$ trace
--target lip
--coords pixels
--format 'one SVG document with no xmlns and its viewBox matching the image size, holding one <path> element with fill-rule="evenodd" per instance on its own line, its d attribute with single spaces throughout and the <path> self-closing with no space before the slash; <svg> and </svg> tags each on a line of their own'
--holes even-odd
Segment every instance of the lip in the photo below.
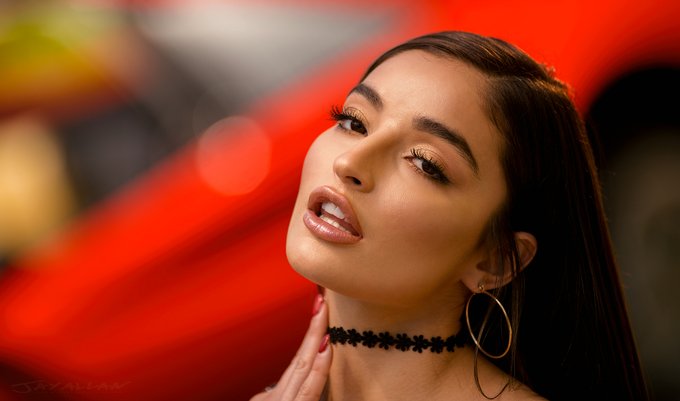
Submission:
<svg viewBox="0 0 680 401">
<path fill-rule="evenodd" d="M 329 186 L 323 186 L 315 189 L 310 193 L 308 204 L 308 209 L 303 216 L 303 222 L 312 234 L 323 240 L 330 242 L 344 244 L 352 244 L 357 242 L 363 238 L 362 231 L 355 214 L 347 198 Z M 344 215 L 347 223 L 356 234 L 342 230 L 330 224 L 323 220 L 318 216 L 323 202 L 331 202 L 339 208 Z"/>
</svg>

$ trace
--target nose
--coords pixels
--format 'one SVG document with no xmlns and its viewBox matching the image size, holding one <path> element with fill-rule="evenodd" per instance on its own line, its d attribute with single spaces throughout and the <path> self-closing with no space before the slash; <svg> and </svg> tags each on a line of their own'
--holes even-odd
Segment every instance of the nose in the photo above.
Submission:
<svg viewBox="0 0 680 401">
<path fill-rule="evenodd" d="M 349 188 L 363 192 L 368 192 L 373 189 L 375 182 L 375 166 L 378 156 L 374 148 L 367 143 L 371 141 L 367 138 L 356 144 L 351 148 L 336 157 L 333 164 L 333 169 L 336 176 Z"/>
</svg>

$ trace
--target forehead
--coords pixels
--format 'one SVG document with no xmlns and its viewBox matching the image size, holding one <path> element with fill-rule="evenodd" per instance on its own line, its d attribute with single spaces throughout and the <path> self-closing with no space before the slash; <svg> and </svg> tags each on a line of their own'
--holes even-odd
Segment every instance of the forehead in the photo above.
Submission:
<svg viewBox="0 0 680 401">
<path fill-rule="evenodd" d="M 489 88 L 487 77 L 475 68 L 459 60 L 433 54 L 418 50 L 410 50 L 391 57 L 374 69 L 363 82 L 372 87 L 380 96 L 384 104 L 383 112 L 388 117 L 409 120 L 415 116 L 426 116 L 441 122 L 454 129 L 465 138 L 479 162 L 481 170 L 497 167 L 499 158 L 501 138 L 500 133 L 488 116 L 484 97 Z"/>
<path fill-rule="evenodd" d="M 437 55 L 418 50 L 413 50 L 400 53 L 386 60 L 372 71 L 363 81 L 377 90 L 382 97 L 395 106 L 406 107 L 411 106 L 416 111 L 422 109 L 445 114 L 451 113 L 462 108 L 477 109 L 482 113 L 483 97 L 487 86 L 485 77 L 481 72 L 461 61 L 451 58 Z"/>
</svg>

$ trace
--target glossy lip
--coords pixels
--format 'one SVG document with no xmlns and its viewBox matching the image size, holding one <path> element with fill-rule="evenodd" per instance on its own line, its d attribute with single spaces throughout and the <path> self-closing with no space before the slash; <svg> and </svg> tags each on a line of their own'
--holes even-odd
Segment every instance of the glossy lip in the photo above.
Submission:
<svg viewBox="0 0 680 401">
<path fill-rule="evenodd" d="M 316 236 L 321 239 L 331 242 L 345 244 L 350 244 L 355 243 L 363 238 L 362 232 L 353 210 L 347 198 L 329 186 L 323 186 L 315 189 L 311 192 L 308 202 L 308 209 L 303 216 L 303 221 L 306 227 Z M 338 206 L 344 215 L 346 221 L 351 228 L 357 235 L 337 228 L 321 219 L 317 214 L 321 211 L 321 204 L 326 201 L 331 202 Z"/>
</svg>

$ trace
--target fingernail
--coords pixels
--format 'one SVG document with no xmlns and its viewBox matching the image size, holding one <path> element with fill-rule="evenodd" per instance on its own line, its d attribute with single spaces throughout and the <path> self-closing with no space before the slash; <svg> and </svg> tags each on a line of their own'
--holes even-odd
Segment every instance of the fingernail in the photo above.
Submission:
<svg viewBox="0 0 680 401">
<path fill-rule="evenodd" d="M 322 353 L 327 348 L 329 341 L 329 334 L 326 334 L 323 338 L 322 342 L 319 349 L 319 353 Z"/>
<path fill-rule="evenodd" d="M 315 300 L 312 312 L 313 316 L 317 314 L 319 311 L 324 300 L 323 296 L 320 294 L 318 294 Z"/>
</svg>

